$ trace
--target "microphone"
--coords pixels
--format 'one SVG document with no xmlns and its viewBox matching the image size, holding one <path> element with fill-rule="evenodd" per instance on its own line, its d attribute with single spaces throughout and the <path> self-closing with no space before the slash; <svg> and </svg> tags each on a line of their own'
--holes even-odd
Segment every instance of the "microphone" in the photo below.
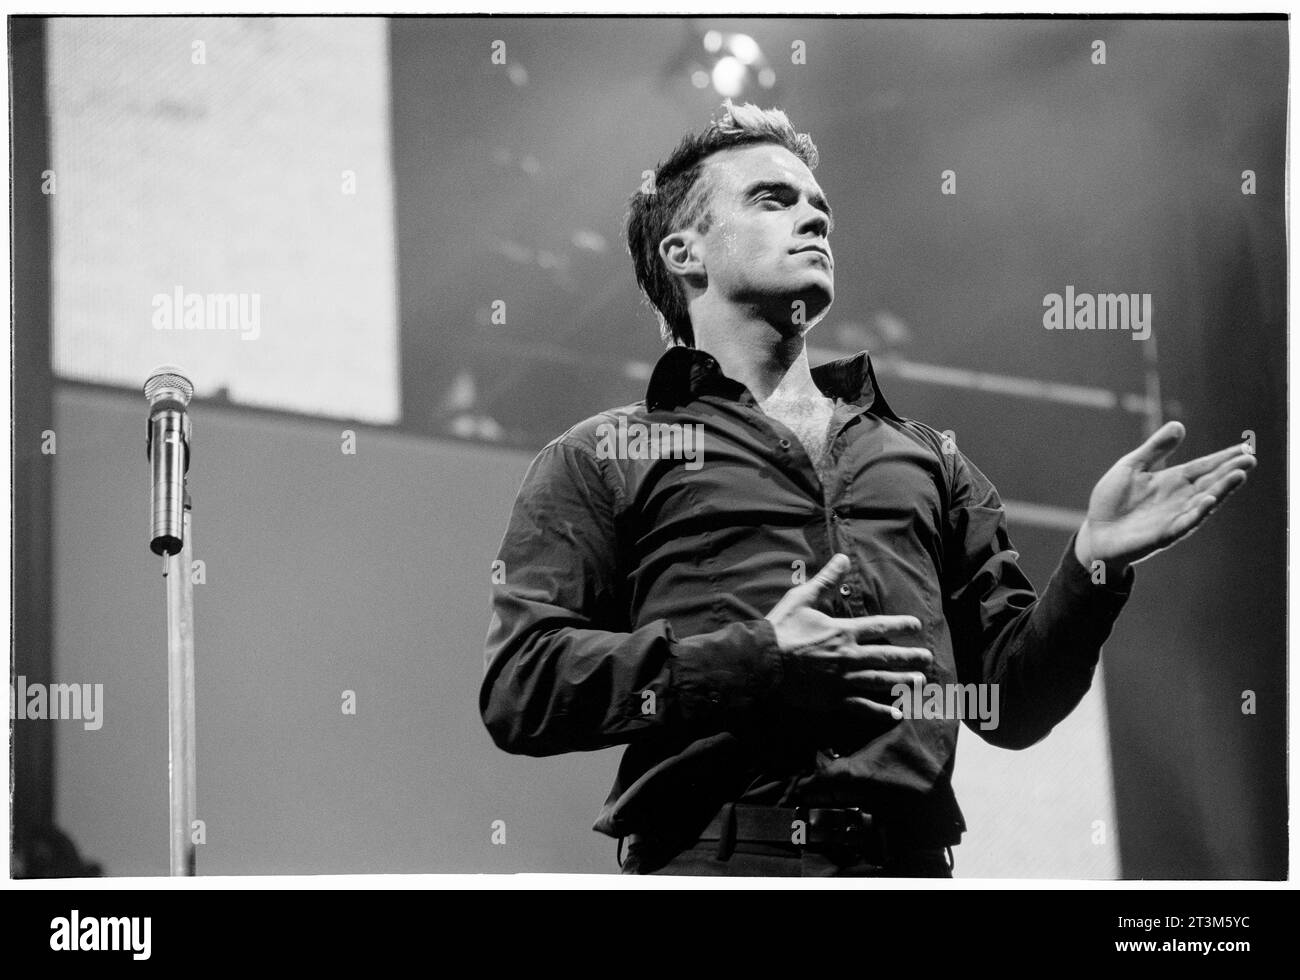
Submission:
<svg viewBox="0 0 1300 980">
<path fill-rule="evenodd" d="M 151 463 L 152 488 L 151 495 L 151 517 L 152 533 L 150 548 L 157 555 L 175 555 L 183 549 L 184 479 L 190 463 L 191 423 L 186 410 L 193 394 L 193 385 L 182 369 L 173 365 L 163 365 L 154 369 L 142 389 L 150 405 L 147 433 L 146 453 Z"/>
</svg>

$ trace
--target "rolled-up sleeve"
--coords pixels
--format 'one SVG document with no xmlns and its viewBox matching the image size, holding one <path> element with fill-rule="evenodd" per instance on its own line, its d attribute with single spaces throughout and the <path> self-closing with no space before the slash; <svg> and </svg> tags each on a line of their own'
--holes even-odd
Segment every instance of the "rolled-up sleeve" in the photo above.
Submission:
<svg viewBox="0 0 1300 980">
<path fill-rule="evenodd" d="M 1090 687 L 1101 650 L 1131 591 L 1135 573 L 1130 566 L 1117 581 L 1093 575 L 1076 559 L 1073 534 L 1040 598 L 1020 567 L 1008 533 L 1003 504 L 994 486 L 960 451 L 952 455 L 949 515 L 944 564 L 945 613 L 949 623 L 960 683 L 998 684 L 999 724 L 987 730 L 967 719 L 968 726 L 993 745 L 1023 749 L 1041 740 L 1076 707 Z"/>
<path fill-rule="evenodd" d="M 562 437 L 543 449 L 527 469 L 493 568 L 492 615 L 486 640 L 485 672 L 480 691 L 480 714 L 497 746 L 513 753 L 537 756 L 604 748 L 668 730 L 699 737 L 751 724 L 772 701 L 782 679 L 782 660 L 771 623 L 765 620 L 737 622 L 710 633 L 678 638 L 669 620 L 659 619 L 631 631 L 624 585 L 626 570 L 619 530 L 623 496 L 613 460 L 601 460 L 584 444 Z"/>
</svg>

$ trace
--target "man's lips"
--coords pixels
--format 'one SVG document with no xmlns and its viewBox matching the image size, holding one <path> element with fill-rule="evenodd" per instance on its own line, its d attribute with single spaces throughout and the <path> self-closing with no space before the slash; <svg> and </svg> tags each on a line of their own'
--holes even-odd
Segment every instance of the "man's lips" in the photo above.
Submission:
<svg viewBox="0 0 1300 980">
<path fill-rule="evenodd" d="M 820 246 L 813 245 L 811 246 L 806 246 L 802 248 L 794 250 L 792 254 L 801 254 L 809 252 L 815 252 L 824 256 L 829 263 L 833 264 L 833 260 L 828 250 Z"/>
</svg>

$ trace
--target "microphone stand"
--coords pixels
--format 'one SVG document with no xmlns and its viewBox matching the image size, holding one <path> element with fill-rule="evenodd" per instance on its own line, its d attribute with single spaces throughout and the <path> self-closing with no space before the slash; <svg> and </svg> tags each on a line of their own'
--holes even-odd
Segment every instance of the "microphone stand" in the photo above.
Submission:
<svg viewBox="0 0 1300 980">
<path fill-rule="evenodd" d="M 194 876 L 196 872 L 196 848 L 192 836 L 196 810 L 196 775 L 193 606 L 191 500 L 187 480 L 184 492 L 182 550 L 176 555 L 162 555 L 167 601 L 168 671 L 170 876 Z"/>
<path fill-rule="evenodd" d="M 192 503 L 187 482 L 192 448 L 190 420 L 186 410 L 194 388 L 182 369 L 164 364 L 153 371 L 143 388 L 150 405 L 146 447 L 151 466 L 151 550 L 161 556 L 167 606 L 169 837 L 169 868 L 171 877 L 196 875 L 196 770 L 194 661 Z"/>
</svg>

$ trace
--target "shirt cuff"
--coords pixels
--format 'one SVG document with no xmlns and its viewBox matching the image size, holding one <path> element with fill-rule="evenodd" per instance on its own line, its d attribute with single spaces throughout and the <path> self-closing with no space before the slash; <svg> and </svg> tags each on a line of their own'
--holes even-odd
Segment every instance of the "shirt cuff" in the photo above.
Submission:
<svg viewBox="0 0 1300 980">
<path fill-rule="evenodd" d="M 672 703 L 678 720 L 693 730 L 713 732 L 751 727 L 757 720 L 762 710 L 770 706 L 783 678 L 783 661 L 773 625 L 769 620 L 761 619 L 735 623 L 711 633 L 673 640 L 673 654 L 670 664 Z"/>
<path fill-rule="evenodd" d="M 1104 581 L 1094 581 L 1094 574 L 1080 562 L 1075 554 L 1077 531 L 1070 539 L 1042 598 L 1049 621 L 1064 623 L 1068 622 L 1080 643 L 1070 645 L 1092 650 L 1093 656 L 1111 631 L 1115 620 L 1130 596 L 1135 580 L 1134 568 L 1131 564 L 1117 580 L 1109 573 Z"/>
</svg>

